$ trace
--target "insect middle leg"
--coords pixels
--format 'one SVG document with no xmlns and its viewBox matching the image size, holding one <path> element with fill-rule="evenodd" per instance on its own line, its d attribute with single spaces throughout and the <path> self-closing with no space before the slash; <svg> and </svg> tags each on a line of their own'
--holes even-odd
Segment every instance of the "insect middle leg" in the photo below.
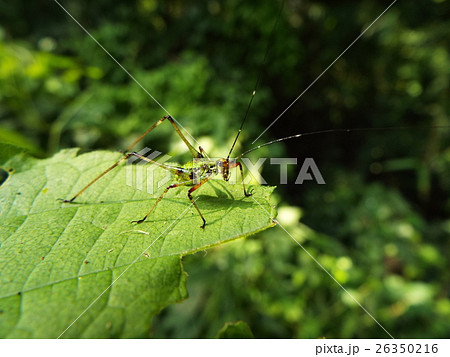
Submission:
<svg viewBox="0 0 450 357">
<path fill-rule="evenodd" d="M 202 227 L 201 225 L 200 228 L 204 229 L 206 224 L 206 221 L 203 216 L 195 202 L 191 194 L 205 183 L 211 179 L 211 177 L 207 177 L 191 188 L 190 188 L 188 192 L 188 196 L 190 200 L 196 209 L 200 216 L 203 221 Z"/>
<path fill-rule="evenodd" d="M 171 185 L 170 184 L 159 197 L 148 212 L 142 219 L 131 222 L 140 224 L 144 222 L 150 215 L 156 207 L 159 202 L 160 202 L 170 189 L 182 186 L 193 184 L 193 180 Z M 189 189 L 188 193 L 188 197 L 200 216 L 203 222 L 201 228 L 204 228 L 206 224 L 206 221 L 194 200 L 191 194 L 193 192 L 210 179 L 210 176 L 200 182 Z"/>
</svg>

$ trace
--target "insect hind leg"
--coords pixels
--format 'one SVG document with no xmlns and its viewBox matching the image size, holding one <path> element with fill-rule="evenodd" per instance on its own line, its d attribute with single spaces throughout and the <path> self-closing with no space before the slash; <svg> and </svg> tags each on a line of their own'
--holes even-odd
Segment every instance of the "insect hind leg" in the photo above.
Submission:
<svg viewBox="0 0 450 357">
<path fill-rule="evenodd" d="M 76 194 L 70 199 L 62 199 L 61 198 L 62 202 L 68 203 L 71 203 L 87 189 L 96 182 L 102 177 L 112 170 L 124 161 L 125 161 L 134 154 L 130 153 L 127 153 L 129 154 L 125 154 L 122 158 L 112 165 L 107 169 L 91 181 L 83 188 Z"/>
<path fill-rule="evenodd" d="M 165 120 L 167 119 L 172 122 L 174 120 L 169 116 L 164 116 L 155 123 L 137 139 L 126 149 L 123 157 L 91 181 L 76 194 L 70 199 L 60 199 L 66 203 L 70 203 L 74 201 L 78 197 L 87 189 L 101 178 L 120 164 L 125 161 L 130 157 L 134 155 L 134 153 L 127 153 L 139 142 L 149 133 L 158 126 Z M 176 131 L 179 132 L 179 130 Z"/>
<path fill-rule="evenodd" d="M 182 182 L 184 183 L 174 184 L 173 184 L 167 187 L 162 194 L 161 194 L 152 207 L 148 212 L 143 218 L 139 220 L 131 221 L 131 223 L 135 223 L 139 224 L 144 222 L 149 216 L 151 214 L 158 204 L 170 189 L 189 184 L 189 182 Z"/>
</svg>

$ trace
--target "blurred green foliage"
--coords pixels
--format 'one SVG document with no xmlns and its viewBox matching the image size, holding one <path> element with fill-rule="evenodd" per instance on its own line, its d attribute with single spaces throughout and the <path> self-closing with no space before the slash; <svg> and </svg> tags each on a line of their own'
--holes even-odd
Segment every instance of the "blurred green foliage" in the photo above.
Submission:
<svg viewBox="0 0 450 357">
<path fill-rule="evenodd" d="M 290 165 L 288 184 L 279 186 L 280 223 L 395 337 L 447 337 L 450 330 L 449 270 L 450 157 L 448 129 L 431 127 L 448 125 L 450 60 L 448 49 L 449 0 L 415 2 L 397 2 L 265 135 L 266 140 L 296 133 L 335 128 L 412 126 L 416 129 L 372 131 L 349 134 L 325 134 L 287 142 L 252 152 L 250 158 L 283 156 L 314 159 L 327 184 L 293 185 L 298 169 Z M 60 2 L 214 157 L 226 154 L 243 117 L 260 69 L 262 80 L 234 155 L 250 147 L 250 142 L 286 108 L 390 3 L 371 0 L 354 2 L 286 1 L 265 65 L 261 64 L 281 2 L 148 0 Z M 20 1 L 0 3 L 0 140 L 28 149 L 40 157 L 67 147 L 123 149 L 165 112 L 52 1 Z M 256 337 L 386 337 L 385 332 L 279 227 L 255 237 L 185 259 L 190 300 L 162 311 L 153 325 L 152 337 L 213 337 L 229 321 L 245 320 Z M 175 155 L 187 152 L 171 127 L 163 125 L 140 145 Z M 266 165 L 262 176 L 275 186 L 280 174 L 277 166 Z"/>
</svg>

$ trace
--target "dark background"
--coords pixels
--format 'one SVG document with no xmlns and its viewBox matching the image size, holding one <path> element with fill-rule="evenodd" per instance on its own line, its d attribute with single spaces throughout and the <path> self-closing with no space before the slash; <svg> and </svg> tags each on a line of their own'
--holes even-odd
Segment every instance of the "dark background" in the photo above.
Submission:
<svg viewBox="0 0 450 357">
<path fill-rule="evenodd" d="M 274 198 L 279 208 L 279 222 L 395 337 L 448 337 L 450 314 L 449 288 L 450 172 L 449 129 L 436 127 L 448 125 L 449 79 L 450 58 L 448 53 L 450 4 L 446 1 L 398 1 L 257 143 L 289 135 L 327 129 L 408 127 L 404 129 L 322 134 L 289 141 L 252 152 L 249 158 L 272 157 L 313 158 L 327 185 L 310 182 L 294 185 L 300 166 L 289 166 L 288 185 L 279 185 Z M 264 66 L 263 60 L 281 3 L 277 1 L 94 1 L 61 1 L 62 5 L 189 131 L 213 157 L 226 155 L 241 122 L 259 73 L 262 79 L 234 155 L 251 148 L 253 140 L 390 4 L 385 1 L 285 1 Z M 63 148 L 78 146 L 84 150 L 103 149 L 123 149 L 165 113 L 53 0 L 1 2 L 0 9 L 0 139 L 29 149 L 36 157 L 47 157 Z M 279 226 L 261 235 L 185 258 L 190 298 L 184 303 L 167 308 L 155 319 L 150 337 L 213 337 L 226 321 L 247 321 L 256 337 L 291 338 L 388 337 L 383 331 Z M 165 152 L 181 161 L 190 159 L 171 126 L 163 124 L 140 145 Z M 271 185 L 278 185 L 280 174 L 278 166 L 266 165 L 262 175 Z"/>
</svg>

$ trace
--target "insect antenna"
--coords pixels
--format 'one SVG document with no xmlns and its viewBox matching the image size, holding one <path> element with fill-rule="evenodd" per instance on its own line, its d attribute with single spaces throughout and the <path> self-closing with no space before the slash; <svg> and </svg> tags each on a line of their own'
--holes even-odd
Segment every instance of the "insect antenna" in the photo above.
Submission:
<svg viewBox="0 0 450 357">
<path fill-rule="evenodd" d="M 445 126 L 431 126 L 423 127 L 405 126 L 391 127 L 369 128 L 351 128 L 333 129 L 323 130 L 297 134 L 273 140 L 257 146 L 250 149 L 242 153 L 236 157 L 236 161 L 249 153 L 259 149 L 265 146 L 268 146 L 280 142 L 301 137 L 305 136 L 309 136 L 321 134 L 332 133 L 348 133 L 352 132 L 375 131 L 403 130 L 414 130 L 435 129 L 450 128 L 450 126 L 443 125 Z"/>
<path fill-rule="evenodd" d="M 283 10 L 285 0 L 283 0 L 280 7 L 279 12 L 277 16 L 270 34 L 267 46 L 262 63 L 261 64 L 256 82 L 249 102 L 239 129 L 230 150 L 227 157 L 228 161 L 230 157 L 239 137 L 249 113 L 253 100 L 256 94 L 256 91 L 260 83 L 262 76 L 263 71 L 269 51 L 273 42 L 275 31 L 276 29 Z"/>
</svg>

